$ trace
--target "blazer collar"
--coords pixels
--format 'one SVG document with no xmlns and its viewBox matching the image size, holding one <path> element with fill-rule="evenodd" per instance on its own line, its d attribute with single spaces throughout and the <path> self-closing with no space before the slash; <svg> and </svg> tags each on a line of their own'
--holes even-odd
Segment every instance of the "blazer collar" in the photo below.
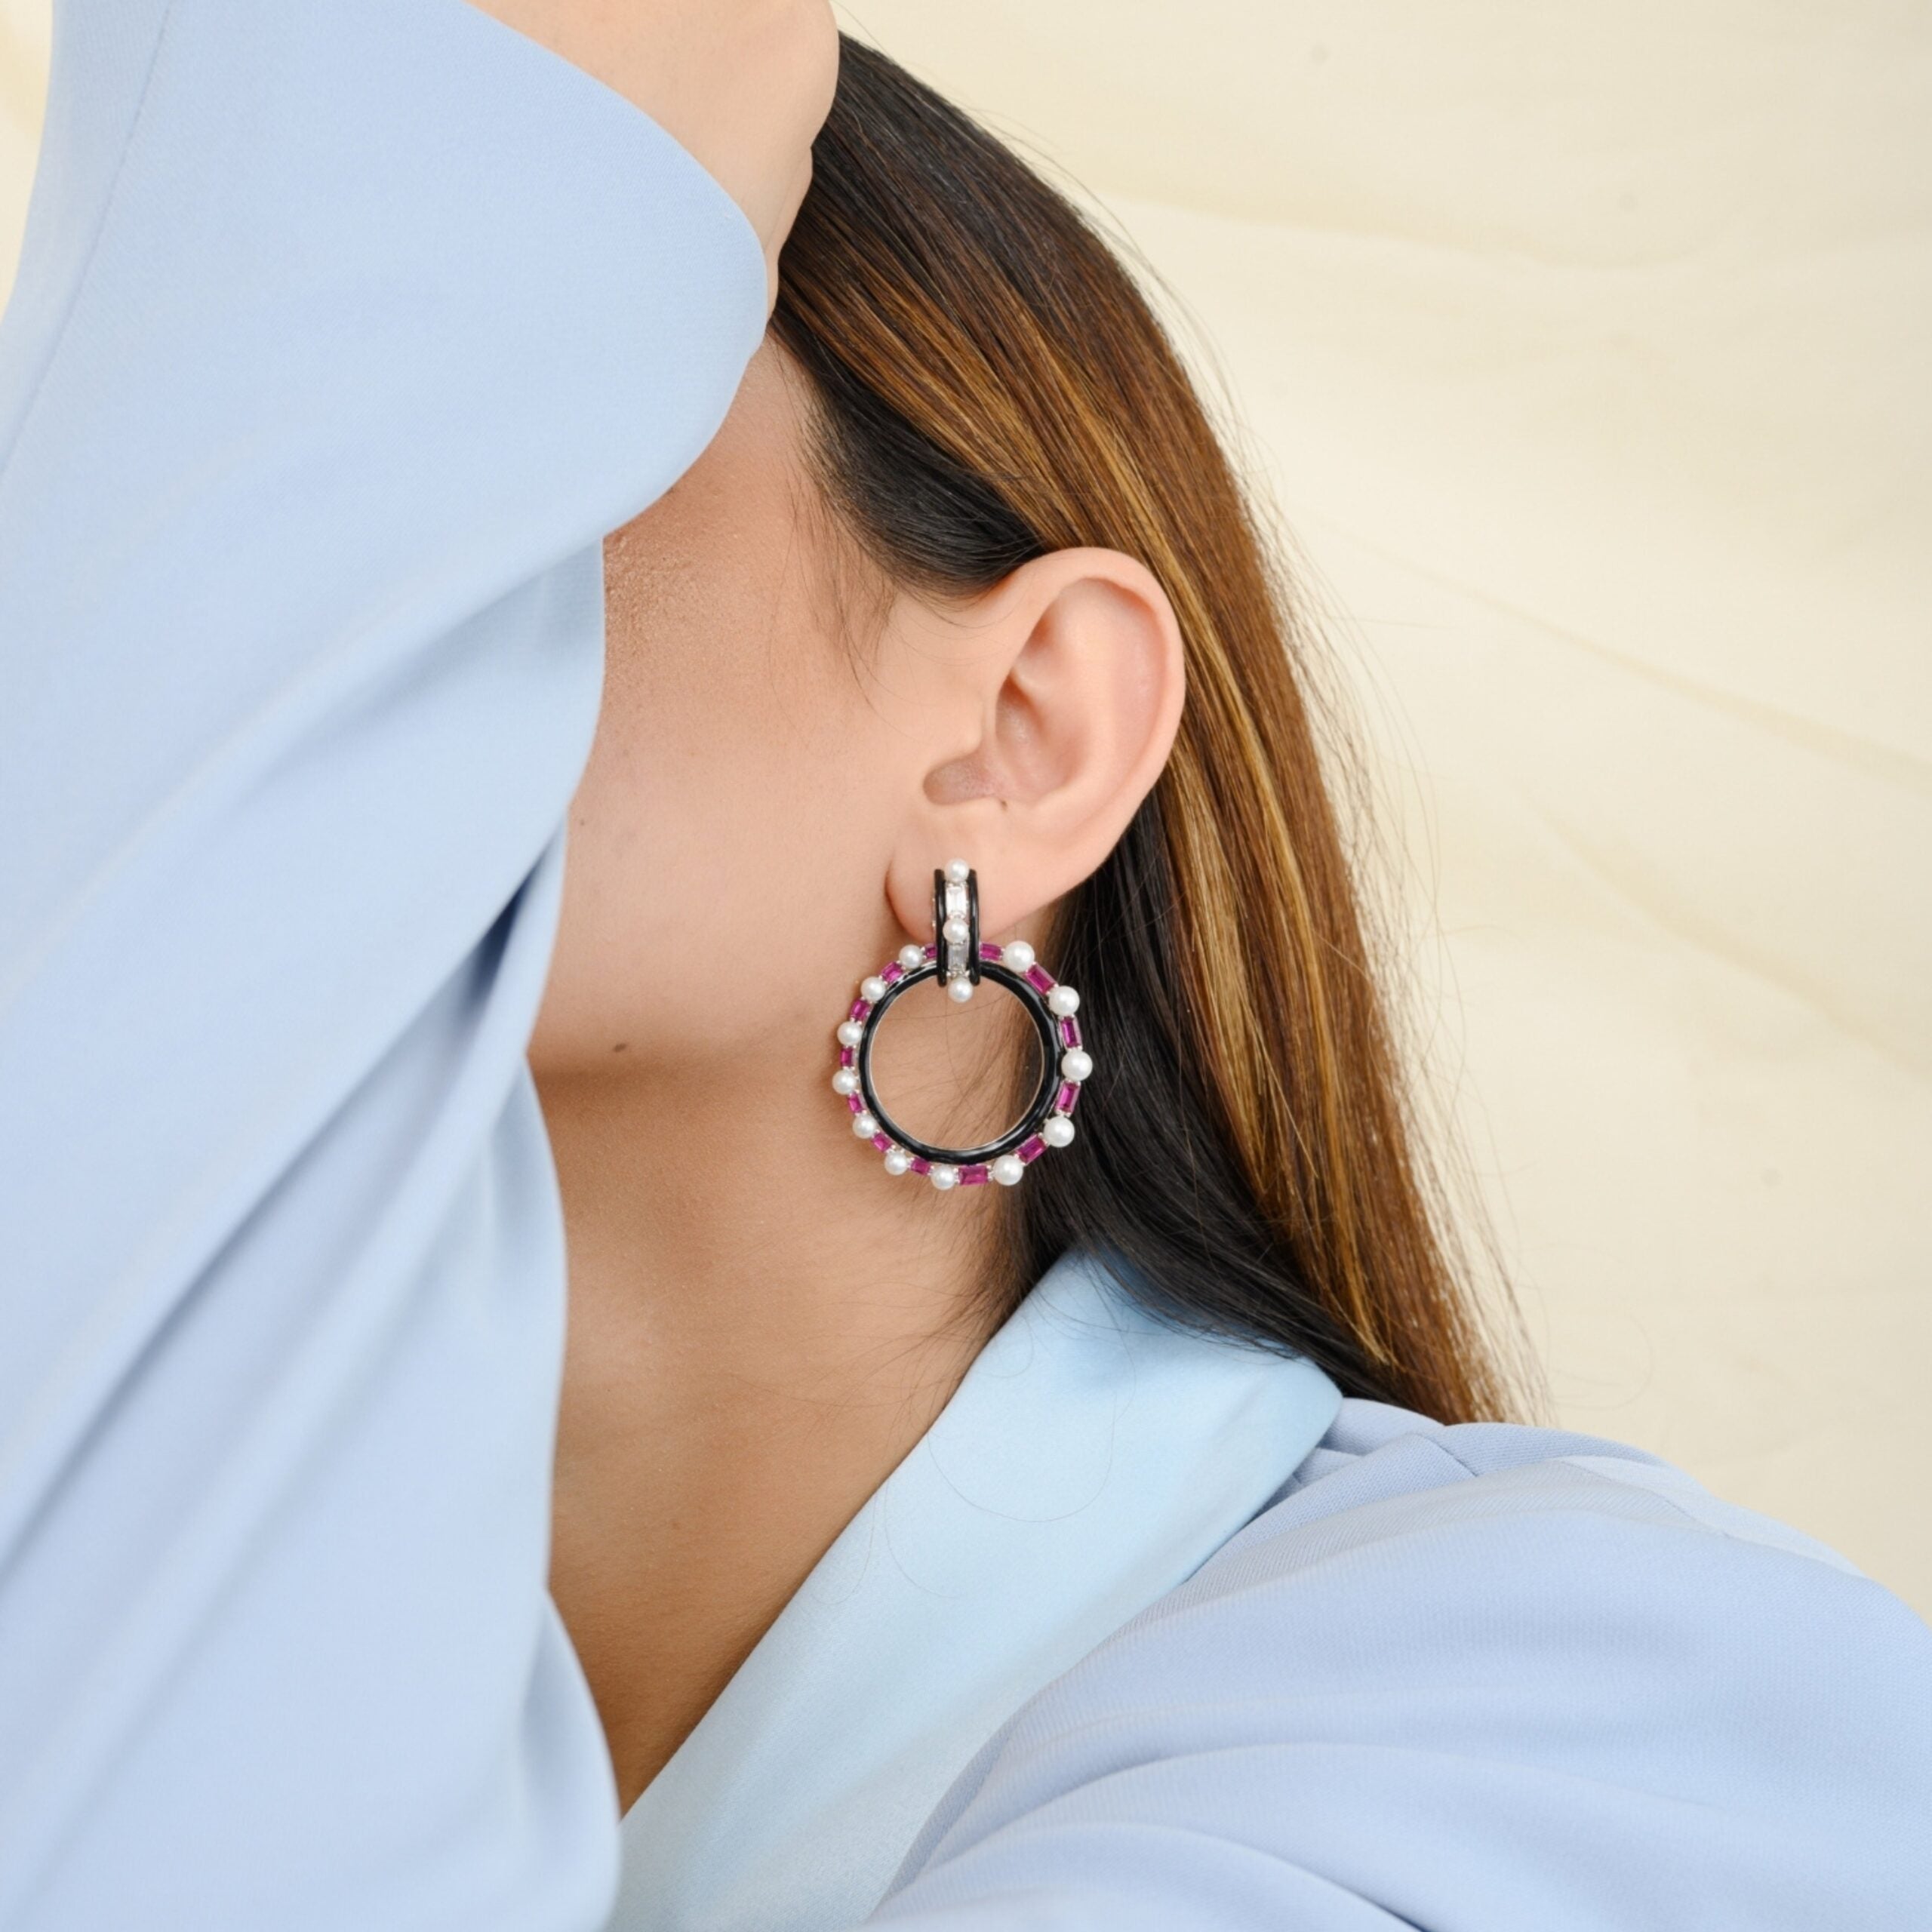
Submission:
<svg viewBox="0 0 1932 1932">
<path fill-rule="evenodd" d="M 1313 1364 L 1178 1331 L 1149 1316 L 1119 1287 L 1120 1267 L 1072 1249 L 1055 1262 L 982 1352 L 934 1424 L 839 1536 L 689 1737 L 623 1820 L 623 1882 L 608 1932 L 814 1932 L 854 1924 L 878 1902 L 924 1820 L 958 1773 L 1021 1703 L 1194 1571 L 1257 1514 L 1328 1430 L 1342 1398 Z"/>
</svg>

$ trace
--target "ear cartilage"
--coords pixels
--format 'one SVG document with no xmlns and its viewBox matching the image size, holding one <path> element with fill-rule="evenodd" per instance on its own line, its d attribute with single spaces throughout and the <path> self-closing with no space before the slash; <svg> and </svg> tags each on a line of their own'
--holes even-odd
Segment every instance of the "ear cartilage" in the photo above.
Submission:
<svg viewBox="0 0 1932 1932">
<path fill-rule="evenodd" d="M 1031 946 L 1017 940 L 1004 946 L 980 940 L 977 875 L 964 860 L 956 860 L 934 873 L 933 942 L 903 946 L 894 960 L 860 982 L 857 997 L 836 1029 L 839 1061 L 831 1084 L 850 1112 L 853 1134 L 881 1152 L 888 1174 L 919 1174 L 939 1189 L 992 1182 L 1009 1186 L 1019 1183 L 1030 1164 L 1051 1148 L 1065 1148 L 1076 1137 L 1072 1116 L 1083 1083 L 1094 1070 L 1077 1017 L 1081 996 L 1038 964 Z M 1041 1050 L 1039 1080 L 1020 1121 L 995 1139 L 972 1148 L 951 1148 L 924 1141 L 900 1128 L 881 1102 L 872 1080 L 872 1054 L 878 1024 L 895 1001 L 928 980 L 938 981 L 954 1000 L 968 1000 L 983 980 L 1001 986 L 1020 1001 L 1034 1025 Z"/>
</svg>

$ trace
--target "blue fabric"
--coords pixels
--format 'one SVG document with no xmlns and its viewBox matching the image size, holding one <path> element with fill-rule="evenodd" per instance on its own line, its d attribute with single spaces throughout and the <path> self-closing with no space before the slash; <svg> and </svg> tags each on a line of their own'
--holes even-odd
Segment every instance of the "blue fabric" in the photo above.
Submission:
<svg viewBox="0 0 1932 1932">
<path fill-rule="evenodd" d="M 612 1932 L 837 1932 L 876 1905 L 931 1807 L 992 1733 L 1033 1694 L 1187 1577 L 1251 1520 L 1324 1437 L 1342 1403 L 1336 1386 L 1312 1364 L 1180 1331 L 1154 1320 L 1118 1286 L 1119 1261 L 1071 1251 L 1051 1267 L 977 1359 L 933 1426 L 839 1537 L 689 1737 L 624 1817 L 622 1884 Z"/>
<path fill-rule="evenodd" d="M 1339 1398 L 1303 1365 L 1162 1327 L 1124 1303 L 1106 1266 L 1065 1255 L 978 1362 L 932 1431 L 843 1535 L 623 1826 L 624 1871 L 611 1932 L 827 1932 L 860 1918 L 897 1865 L 884 1922 L 954 1932 L 1215 1932 L 1654 1930 L 1666 1927 L 1906 1932 L 1932 1920 L 1932 1632 L 1835 1552 L 1784 1525 L 1725 1503 L 1659 1458 L 1601 1438 L 1503 1424 L 1447 1429 L 1398 1407 Z"/>
<path fill-rule="evenodd" d="M 564 1287 L 555 1181 L 522 1055 L 553 934 L 565 812 L 595 722 L 603 622 L 600 540 L 659 495 L 709 439 L 761 334 L 764 270 L 749 226 L 689 155 L 619 97 L 457 0 L 60 0 L 49 118 L 20 280 L 0 332 L 0 1924 L 39 1931 L 595 1927 L 617 1880 L 616 1795 L 586 1687 L 543 1586 Z M 935 1931 L 1162 1928 L 1895 1928 L 1931 1924 L 1932 1666 L 1924 1627 L 1873 1584 L 1616 1446 L 1502 1429 L 1454 1432 L 1352 1403 L 1275 1503 L 1195 1573 L 1041 1689 L 968 1770 L 913 1847 L 886 1920 Z"/>
<path fill-rule="evenodd" d="M 1198 1572 L 1031 1702 L 963 1774 L 911 1849 L 880 1922 L 952 1932 L 1921 1932 L 1932 1922 L 1932 1632 L 1894 1597 L 1798 1532 L 1718 1500 L 1683 1473 L 1620 1444 L 1503 1424 L 1445 1428 L 1398 1408 L 1353 1401 L 1281 1498 Z"/>
<path fill-rule="evenodd" d="M 711 437 L 764 328 L 762 251 L 738 208 L 681 146 L 614 91 L 458 0 L 67 0 L 57 9 L 50 111 L 20 279 L 0 334 L 0 1924 L 38 1928 L 589 1927 L 604 1915 L 617 1876 L 617 1797 L 594 1709 L 544 1584 L 565 1293 L 555 1180 L 523 1057 L 554 931 L 564 818 L 595 725 L 604 631 L 601 539 L 657 497 Z"/>
</svg>

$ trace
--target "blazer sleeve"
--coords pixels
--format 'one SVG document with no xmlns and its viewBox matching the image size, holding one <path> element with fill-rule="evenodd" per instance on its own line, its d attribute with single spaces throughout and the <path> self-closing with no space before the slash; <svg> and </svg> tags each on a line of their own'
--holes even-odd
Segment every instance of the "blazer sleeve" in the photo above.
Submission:
<svg viewBox="0 0 1932 1932">
<path fill-rule="evenodd" d="M 712 436 L 764 327 L 765 271 L 757 237 L 721 187 L 646 114 L 562 60 L 459 0 L 61 0 L 46 128 L 20 273 L 0 334 L 0 1924 L 38 1928 L 583 1927 L 601 1923 L 617 1872 L 617 1798 L 594 1708 L 546 1589 L 549 1480 L 564 1309 L 560 1214 L 524 1054 L 554 935 L 565 811 L 592 733 L 602 666 L 601 540 L 666 490 Z"/>
<path fill-rule="evenodd" d="M 1681 1473 L 1629 1451 L 1525 1455 L 1547 1432 L 1492 1426 L 1447 1429 L 1418 1424 L 1266 1513 L 1198 1574 L 1034 1700 L 961 1776 L 912 1850 L 875 1922 L 907 1932 L 1923 1932 L 1932 1917 L 1932 1632 L 1897 1599 L 1797 1533 L 1721 1503 Z"/>
</svg>

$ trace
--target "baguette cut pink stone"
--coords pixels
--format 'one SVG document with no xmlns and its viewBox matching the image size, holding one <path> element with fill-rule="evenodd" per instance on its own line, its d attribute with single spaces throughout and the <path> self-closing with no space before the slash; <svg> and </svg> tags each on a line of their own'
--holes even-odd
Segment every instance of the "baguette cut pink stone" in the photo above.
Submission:
<svg viewBox="0 0 1932 1932">
<path fill-rule="evenodd" d="M 1002 950 L 1000 946 L 995 943 L 983 942 L 980 948 L 980 956 L 983 960 L 998 961 L 1002 957 Z"/>
<path fill-rule="evenodd" d="M 882 1152 L 889 1151 L 894 1144 L 889 1136 L 881 1131 L 872 1136 L 871 1144 Z"/>
<path fill-rule="evenodd" d="M 855 1093 L 847 1097 L 847 1103 L 849 1112 L 855 1115 L 865 1110 L 865 1103 L 860 1094 Z"/>
<path fill-rule="evenodd" d="M 904 970 L 896 959 L 882 968 L 879 976 L 889 984 L 896 982 L 904 976 Z"/>
<path fill-rule="evenodd" d="M 958 1180 L 961 1185 L 983 1184 L 989 1181 L 989 1170 L 985 1164 L 974 1164 L 961 1168 Z"/>
<path fill-rule="evenodd" d="M 857 1050 L 851 1048 L 841 1048 L 839 1057 L 839 1063 L 841 1066 L 850 1066 L 856 1065 Z"/>
<path fill-rule="evenodd" d="M 1047 1144 L 1040 1135 L 1035 1134 L 1025 1140 L 1015 1151 L 1021 1161 L 1031 1163 L 1046 1151 Z"/>
<path fill-rule="evenodd" d="M 1081 1037 L 1077 1021 L 1069 1016 L 1061 1018 L 1059 1025 L 1060 1036 L 1063 1045 L 1069 1048 L 1079 1046 Z"/>
<path fill-rule="evenodd" d="M 854 1000 L 849 1011 L 848 1017 L 854 1020 L 863 1020 L 866 1018 L 871 1011 L 870 1004 L 861 998 Z"/>
<path fill-rule="evenodd" d="M 1036 964 L 1027 969 L 1025 977 L 1036 989 L 1044 993 L 1052 989 L 1057 983 L 1052 975 L 1043 968 Z"/>
<path fill-rule="evenodd" d="M 910 1163 L 911 1171 L 922 1175 L 929 1174 L 933 1163 L 924 1157 L 914 1156 Z"/>
<path fill-rule="evenodd" d="M 1065 1113 L 1071 1113 L 1078 1100 L 1079 1090 L 1078 1082 L 1064 1081 L 1060 1088 L 1054 1103 L 1054 1110 Z"/>
</svg>

